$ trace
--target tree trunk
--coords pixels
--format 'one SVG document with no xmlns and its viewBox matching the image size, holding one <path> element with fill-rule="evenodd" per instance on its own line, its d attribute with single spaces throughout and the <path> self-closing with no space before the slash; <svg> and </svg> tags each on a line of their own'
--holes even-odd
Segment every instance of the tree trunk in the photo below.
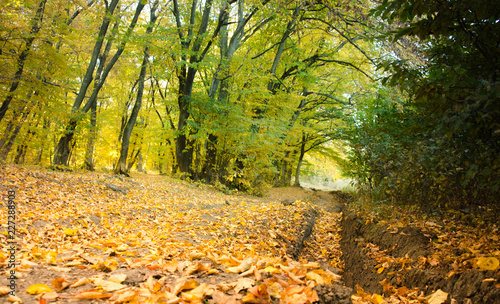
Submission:
<svg viewBox="0 0 500 304">
<path fill-rule="evenodd" d="M 90 126 L 89 134 L 88 138 L 88 142 L 85 156 L 84 167 L 86 170 L 93 171 L 95 170 L 94 163 L 94 158 L 95 142 L 97 138 L 97 103 L 93 103 L 93 105 L 91 109 Z"/>
<path fill-rule="evenodd" d="M 305 153 L 305 148 L 306 140 L 305 133 L 303 133 L 302 137 L 302 141 L 297 166 L 295 175 L 295 179 L 294 186 L 300 186 L 300 172 L 302 163 Z"/>
<path fill-rule="evenodd" d="M 97 139 L 97 100 L 91 104 L 90 127 L 87 146 L 84 163 L 84 169 L 91 171 L 94 171 L 95 169 L 94 157 L 95 143 Z M 107 42 L 104 51 L 99 56 L 99 64 L 97 68 L 94 81 L 94 90 L 96 89 L 98 84 L 100 81 L 104 67 L 116 34 L 118 32 L 119 24 L 119 20 L 117 20 L 113 27 L 111 38 Z"/>
<path fill-rule="evenodd" d="M 114 172 L 115 174 L 119 174 L 128 175 L 129 169 L 127 165 L 127 161 L 130 139 L 138 114 L 142 105 L 142 101 L 144 88 L 144 81 L 146 72 L 146 68 L 148 61 L 148 57 L 147 50 L 145 50 L 142 64 L 139 77 L 139 84 L 135 103 L 130 116 L 125 126 L 121 139 L 121 146 L 120 155 L 116 166 Z"/>
<path fill-rule="evenodd" d="M 16 155 L 14 159 L 14 163 L 17 164 L 23 164 L 25 161 L 25 157 L 27 150 L 28 146 L 27 144 L 35 134 L 35 132 L 31 130 L 29 130 L 22 144 L 17 147 L 16 151 L 17 151 Z"/>
<path fill-rule="evenodd" d="M 137 161 L 137 165 L 136 167 L 138 172 L 144 172 L 144 161 L 141 150 L 139 150 Z"/>
<path fill-rule="evenodd" d="M 10 87 L 9 91 L 0 108 L 0 122 L 1 122 L 10 104 L 19 85 L 22 74 L 24 69 L 24 65 L 30 51 L 36 35 L 40 30 L 44 12 L 45 6 L 47 0 L 43 0 L 39 3 L 36 14 L 32 21 L 32 25 L 29 38 L 25 39 L 26 43 L 25 47 L 19 56 L 17 60 L 17 69 L 15 74 L 14 79 Z"/>
<path fill-rule="evenodd" d="M 192 174 L 193 146 L 194 141 L 188 139 L 186 132 L 187 121 L 189 117 L 189 113 L 190 99 L 197 70 L 194 64 L 202 61 L 212 43 L 209 39 L 204 50 L 200 53 L 201 46 L 205 38 L 204 37 L 208 27 L 210 18 L 210 14 L 212 7 L 212 0 L 207 0 L 205 3 L 199 27 L 195 36 L 194 33 L 196 18 L 197 0 L 193 0 L 191 7 L 191 13 L 189 23 L 190 26 L 185 37 L 182 31 L 184 27 L 181 23 L 178 1 L 174 0 L 174 5 L 173 12 L 182 49 L 185 53 L 180 57 L 183 62 L 187 62 L 188 53 L 190 53 L 189 60 L 189 64 L 183 63 L 178 74 L 179 83 L 178 98 L 179 113 L 178 122 L 178 129 L 179 134 L 176 139 L 176 151 L 175 149 L 178 170 L 182 173 Z M 214 32 L 213 37 L 217 35 L 221 25 L 221 21 L 219 20 L 217 28 Z"/>
<path fill-rule="evenodd" d="M 37 165 L 41 164 L 44 150 L 45 143 L 45 139 L 44 142 L 43 140 L 41 146 L 39 149 L 33 163 L 36 165 Z M 43 130 L 44 130 L 43 134 L 47 134 L 45 130 L 49 129 L 51 123 L 50 120 L 45 120 L 43 126 Z"/>
<path fill-rule="evenodd" d="M 113 0 L 109 7 L 114 4 L 113 10 L 110 10 L 110 14 L 106 14 L 97 39 L 89 66 L 83 82 L 82 81 L 81 89 L 74 103 L 72 111 L 73 116 L 66 128 L 66 134 L 61 137 L 55 151 L 54 160 L 54 166 L 66 166 L 68 163 L 68 158 L 70 150 L 70 146 L 69 145 L 74 136 L 75 129 L 78 122 L 76 118 L 86 92 L 92 80 L 92 75 L 102 46 L 103 40 L 109 26 L 110 18 L 115 7 L 119 0 Z M 84 113 L 88 112 L 97 99 L 98 94 L 105 82 L 107 77 L 114 66 L 125 49 L 126 43 L 137 23 L 140 14 L 145 5 L 142 1 L 138 1 L 134 16 L 128 28 L 124 38 L 118 48 L 116 52 L 104 69 L 102 74 L 89 99 L 85 105 L 80 111 Z"/>
<path fill-rule="evenodd" d="M 149 50 L 147 46 L 145 46 L 143 59 L 138 79 L 138 87 L 136 99 L 132 112 L 123 131 L 121 138 L 121 145 L 120 156 L 114 171 L 115 174 L 119 174 L 128 175 L 129 171 L 132 166 L 127 166 L 127 161 L 130 139 L 139 112 L 142 105 L 143 94 L 144 90 L 145 77 L 148 63 L 149 54 Z M 156 14 L 156 10 L 158 6 L 158 0 L 151 7 L 150 20 L 145 34 L 150 34 L 152 31 L 157 18 Z M 138 154 L 142 148 L 139 147 Z M 135 161 L 135 160 L 137 156 L 132 160 Z"/>
<path fill-rule="evenodd" d="M 12 133 L 5 144 L 0 151 L 0 159 L 6 160 L 8 155 L 10 152 L 15 140 L 21 129 L 24 119 L 26 119 L 28 112 L 24 112 L 20 123 L 15 126 L 15 127 Z"/>
<path fill-rule="evenodd" d="M 71 152 L 70 147 L 70 143 L 72 142 L 75 132 L 77 124 L 77 120 L 75 118 L 71 118 L 66 128 L 63 136 L 59 140 L 54 152 L 53 164 L 55 167 L 62 166 L 67 166 L 68 164 L 70 153 Z"/>
</svg>

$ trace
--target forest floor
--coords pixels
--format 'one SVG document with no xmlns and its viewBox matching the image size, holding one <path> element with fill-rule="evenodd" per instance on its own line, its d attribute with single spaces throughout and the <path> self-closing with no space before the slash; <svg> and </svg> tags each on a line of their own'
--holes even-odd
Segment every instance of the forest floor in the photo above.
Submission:
<svg viewBox="0 0 500 304">
<path fill-rule="evenodd" d="M 497 222 L 459 215 L 453 220 L 405 214 L 391 209 L 390 216 L 382 217 L 377 210 L 363 209 L 350 194 L 338 191 L 323 191 L 296 187 L 271 189 L 265 197 L 259 198 L 241 194 L 225 195 L 206 185 L 192 184 L 152 174 L 138 174 L 128 178 L 101 173 L 64 173 L 13 166 L 2 166 L 0 170 L 0 190 L 2 196 L 0 243 L 2 247 L 0 254 L 0 303 L 181 303 L 429 303 L 500 303 L 500 274 L 499 270 L 500 246 Z M 15 191 L 15 220 L 8 223 L 7 191 Z M 9 251 L 13 243 L 19 248 L 12 257 Z M 16 263 L 15 271 L 11 273 L 11 259 Z M 15 288 L 15 296 L 9 295 L 10 287 Z M 474 227 L 463 223 L 477 223 Z"/>
</svg>

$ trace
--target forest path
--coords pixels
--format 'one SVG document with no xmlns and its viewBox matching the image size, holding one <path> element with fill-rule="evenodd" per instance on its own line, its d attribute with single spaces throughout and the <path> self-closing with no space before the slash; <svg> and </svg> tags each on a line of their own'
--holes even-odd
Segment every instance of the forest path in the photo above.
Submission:
<svg viewBox="0 0 500 304">
<path fill-rule="evenodd" d="M 8 289 L 13 281 L 17 297 L 25 303 L 35 303 L 37 295 L 50 302 L 77 303 L 90 300 L 94 303 L 296 303 L 325 303 L 332 300 L 349 301 L 350 292 L 341 286 L 340 275 L 341 260 L 339 226 L 340 214 L 326 211 L 316 205 L 328 206 L 330 194 L 297 188 L 272 189 L 265 198 L 242 195 L 225 195 L 207 186 L 187 183 L 156 175 L 134 175 L 131 179 L 100 173 L 63 173 L 9 166 L 0 169 L 0 187 L 2 191 L 15 191 L 16 215 L 16 229 L 15 280 L 3 275 L 0 285 Z M 4 231 L 0 236 L 5 254 L 0 255 L 2 269 L 9 275 L 7 244 L 8 234 Z M 7 224 L 7 212 L 1 212 L 0 221 Z"/>
<path fill-rule="evenodd" d="M 293 187 L 272 189 L 264 198 L 243 195 L 225 195 L 205 185 L 192 184 L 156 175 L 137 175 L 130 179 L 102 173 L 64 173 L 12 166 L 0 167 L 0 190 L 5 196 L 2 201 L 0 241 L 0 269 L 4 275 L 0 279 L 0 303 L 90 303 L 352 303 L 422 303 L 435 304 L 448 303 L 453 296 L 455 303 L 500 303 L 500 273 L 497 269 L 500 250 L 498 227 L 485 225 L 473 228 L 459 223 L 399 214 L 393 208 L 394 222 L 378 221 L 375 213 L 369 210 L 356 215 L 344 207 L 352 198 L 346 193 L 335 191 L 318 191 Z M 8 191 L 14 191 L 15 220 L 10 219 L 6 204 Z M 15 291 L 16 298 L 6 294 L 12 287 Z M 13 255 L 9 251 L 12 245 L 17 247 Z"/>
</svg>

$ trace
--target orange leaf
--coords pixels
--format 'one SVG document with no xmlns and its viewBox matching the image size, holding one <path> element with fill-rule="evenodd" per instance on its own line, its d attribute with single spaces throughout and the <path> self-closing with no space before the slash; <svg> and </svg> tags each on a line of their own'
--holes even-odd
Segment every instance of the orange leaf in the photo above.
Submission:
<svg viewBox="0 0 500 304">
<path fill-rule="evenodd" d="M 76 299 L 98 299 L 109 298 L 113 295 L 111 294 L 104 294 L 94 289 L 93 290 L 83 291 L 76 295 L 71 298 Z"/>
<path fill-rule="evenodd" d="M 63 278 L 57 277 L 59 278 L 54 279 L 51 283 L 51 284 L 57 292 L 59 292 L 64 289 L 68 287 L 71 284 Z"/>
</svg>

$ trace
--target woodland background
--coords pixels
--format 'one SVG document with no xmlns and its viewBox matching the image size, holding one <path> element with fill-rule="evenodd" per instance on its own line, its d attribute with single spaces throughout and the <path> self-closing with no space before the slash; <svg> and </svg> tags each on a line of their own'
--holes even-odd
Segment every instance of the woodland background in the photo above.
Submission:
<svg viewBox="0 0 500 304">
<path fill-rule="evenodd" d="M 118 174 L 128 174 L 132 169 L 152 171 L 210 183 L 227 190 L 236 189 L 260 195 L 270 186 L 300 185 L 300 172 L 313 174 L 316 169 L 305 166 L 305 155 L 311 155 L 310 161 L 325 156 L 338 164 L 342 170 L 373 198 L 403 204 L 416 204 L 429 210 L 447 207 L 466 209 L 498 205 L 500 158 L 499 60 L 500 56 L 500 8 L 491 1 L 448 1 L 426 0 L 360 1 L 210 0 L 201 1 L 117 0 L 92 1 L 2 0 L 0 8 L 0 160 L 10 163 L 49 166 L 54 169 L 112 170 Z"/>
</svg>

